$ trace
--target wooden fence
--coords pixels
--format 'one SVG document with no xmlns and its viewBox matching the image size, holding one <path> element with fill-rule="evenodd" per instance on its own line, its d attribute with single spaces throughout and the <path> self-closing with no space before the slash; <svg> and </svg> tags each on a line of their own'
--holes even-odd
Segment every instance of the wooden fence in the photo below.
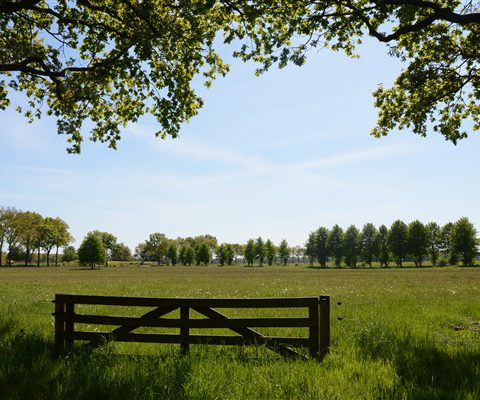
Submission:
<svg viewBox="0 0 480 400">
<path fill-rule="evenodd" d="M 188 351 L 190 344 L 230 345 L 263 345 L 286 356 L 296 356 L 301 355 L 291 347 L 307 347 L 311 357 L 321 360 L 328 353 L 330 345 L 330 296 L 289 298 L 246 298 L 242 299 L 196 298 L 152 298 L 56 294 L 55 299 L 55 347 L 58 352 L 62 352 L 73 345 L 74 340 L 88 341 L 94 344 L 100 344 L 108 340 L 129 342 L 164 343 L 179 343 L 183 351 Z M 273 318 L 229 318 L 213 308 L 232 309 L 283 308 L 308 308 L 308 317 L 304 318 L 279 317 Z M 75 304 L 141 307 L 154 307 L 154 309 L 140 316 L 118 316 L 83 314 L 76 313 Z M 308 328 L 309 337 L 288 337 L 266 336 L 251 328 L 265 327 L 272 328 L 298 327 Z M 200 328 L 228 328 L 238 336 L 203 335 L 190 334 L 190 330 Z M 77 331 L 74 323 L 119 326 L 108 332 Z M 179 334 L 133 333 L 134 330 L 141 327 L 170 328 L 179 328 Z M 179 308 L 181 318 L 161 318 Z M 190 310 L 193 310 L 207 318 L 190 318 Z"/>
</svg>

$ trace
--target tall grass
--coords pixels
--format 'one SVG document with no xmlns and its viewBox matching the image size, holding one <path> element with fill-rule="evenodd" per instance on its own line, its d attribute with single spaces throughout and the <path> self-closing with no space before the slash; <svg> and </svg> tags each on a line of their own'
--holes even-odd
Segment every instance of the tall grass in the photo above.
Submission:
<svg viewBox="0 0 480 400">
<path fill-rule="evenodd" d="M 96 271 L 63 268 L 5 268 L 0 270 L 0 399 L 324 399 L 480 399 L 480 269 L 336 270 L 318 270 L 306 268 L 178 267 L 120 267 Z M 332 294 L 332 352 L 323 362 L 285 359 L 265 348 L 191 346 L 190 354 L 183 356 L 177 346 L 109 343 L 95 350 L 78 343 L 72 352 L 56 358 L 53 353 L 52 299 L 55 293 L 74 293 L 108 295 L 202 297 L 306 296 Z M 306 332 L 294 329 L 282 329 L 282 334 L 295 336 Z M 259 311 L 255 315 L 273 315 L 274 311 Z M 224 310 L 227 315 L 235 316 L 234 310 Z"/>
</svg>

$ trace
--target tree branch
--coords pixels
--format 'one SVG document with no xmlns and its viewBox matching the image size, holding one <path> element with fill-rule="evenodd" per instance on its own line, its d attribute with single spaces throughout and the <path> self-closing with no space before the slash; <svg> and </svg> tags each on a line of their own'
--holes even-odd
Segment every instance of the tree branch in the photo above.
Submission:
<svg viewBox="0 0 480 400">
<path fill-rule="evenodd" d="M 27 0 L 13 1 L 0 0 L 0 13 L 12 13 L 24 10 L 30 9 L 37 4 L 42 0 Z"/>
</svg>

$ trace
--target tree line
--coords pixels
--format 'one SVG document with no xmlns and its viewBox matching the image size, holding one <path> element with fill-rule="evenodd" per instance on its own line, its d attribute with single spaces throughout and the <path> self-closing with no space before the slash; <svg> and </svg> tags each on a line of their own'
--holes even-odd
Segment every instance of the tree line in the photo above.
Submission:
<svg viewBox="0 0 480 400">
<path fill-rule="evenodd" d="M 134 257 L 142 262 L 149 261 L 154 261 L 159 264 L 178 265 L 208 265 L 212 263 L 222 265 L 233 265 L 239 263 L 245 263 L 250 266 L 257 262 L 261 267 L 265 264 L 272 265 L 276 262 L 280 262 L 285 265 L 290 261 L 292 255 L 298 255 L 297 262 L 305 255 L 302 247 L 290 248 L 286 239 L 282 240 L 277 248 L 270 239 L 265 241 L 260 237 L 256 239 L 250 239 L 246 244 L 232 243 L 218 243 L 217 237 L 210 235 L 201 235 L 194 237 L 168 239 L 164 233 L 152 233 L 146 241 L 141 243 L 136 247 Z"/>
<path fill-rule="evenodd" d="M 392 261 L 400 268 L 406 260 L 414 261 L 415 266 L 420 267 L 426 261 L 430 261 L 433 266 L 457 265 L 460 261 L 464 266 L 473 266 L 478 253 L 479 242 L 475 227 L 465 216 L 454 223 L 450 222 L 442 226 L 434 222 L 426 224 L 416 220 L 408 224 L 400 220 L 395 221 L 389 228 L 382 224 L 378 229 L 371 223 L 365 224 L 361 231 L 353 224 L 344 231 L 338 224 L 329 229 L 320 226 L 316 231 L 311 232 L 306 243 L 306 254 L 311 265 L 317 261 L 324 268 L 330 260 L 338 267 L 344 264 L 351 267 L 357 267 L 359 261 L 371 266 L 374 261 L 379 262 L 381 266 L 388 267 Z"/>
<path fill-rule="evenodd" d="M 14 259 L 23 258 L 25 265 L 27 265 L 32 261 L 35 251 L 37 254 L 36 261 L 38 267 L 40 264 L 40 258 L 42 249 L 46 255 L 47 266 L 50 266 L 50 254 L 55 247 L 55 265 L 58 265 L 59 248 L 68 245 L 73 239 L 69 231 L 69 227 L 66 222 L 59 218 L 45 217 L 35 212 L 28 211 L 24 212 L 10 207 L 0 207 L 0 266 L 2 266 L 3 251 L 4 245 L 6 248 L 6 253 L 7 265 L 11 265 Z"/>
<path fill-rule="evenodd" d="M 4 247 L 7 265 L 12 265 L 13 261 L 23 260 L 25 265 L 31 263 L 36 251 L 36 263 L 38 267 L 43 257 L 49 267 L 51 252 L 55 249 L 55 266 L 59 260 L 59 248 L 64 247 L 60 260 L 65 262 L 76 261 L 86 265 L 108 265 L 109 261 L 137 261 L 141 264 L 152 262 L 162 265 L 205 265 L 214 264 L 225 265 L 244 264 L 248 266 L 296 263 L 316 263 L 325 268 L 329 262 L 339 266 L 357 267 L 359 263 L 370 266 L 375 262 L 386 268 L 392 263 L 399 267 L 407 260 L 419 267 L 428 261 L 434 266 L 456 265 L 460 262 L 467 267 L 473 265 L 478 254 L 479 241 L 474 225 L 466 218 L 441 226 L 434 222 L 426 224 L 416 220 L 408 224 L 397 219 L 388 229 L 384 224 L 378 228 L 372 223 L 365 224 L 361 231 L 352 224 L 344 231 L 338 224 L 329 229 L 321 227 L 310 233 L 304 246 L 290 247 L 284 238 L 277 247 L 270 239 L 265 240 L 261 237 L 249 240 L 245 243 L 219 243 L 216 237 L 208 234 L 191 237 L 173 239 L 160 232 L 150 234 L 147 239 L 136 246 L 134 253 L 112 233 L 96 230 L 87 233 L 77 251 L 73 246 L 69 245 L 73 240 L 67 224 L 60 218 L 44 217 L 34 212 L 0 207 L 0 267 L 3 261 Z"/>
</svg>

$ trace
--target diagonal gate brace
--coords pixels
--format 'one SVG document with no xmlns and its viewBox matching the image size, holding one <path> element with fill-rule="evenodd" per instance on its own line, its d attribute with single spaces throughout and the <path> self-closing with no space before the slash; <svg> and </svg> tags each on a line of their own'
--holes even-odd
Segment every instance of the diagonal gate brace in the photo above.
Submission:
<svg viewBox="0 0 480 400">
<path fill-rule="evenodd" d="M 150 319 L 155 318 L 159 318 L 177 309 L 179 307 L 158 307 L 140 316 L 140 318 L 148 318 Z M 133 331 L 139 327 L 124 325 L 113 330 L 111 334 L 124 334 L 129 333 Z M 102 345 L 102 341 L 95 340 L 90 342 L 89 345 L 96 348 Z"/>
<path fill-rule="evenodd" d="M 260 333 L 250 328 L 237 328 L 233 327 L 229 329 L 243 336 L 247 342 L 253 343 L 260 342 L 264 343 L 270 349 L 286 357 L 298 358 L 302 358 L 306 359 L 306 357 L 289 347 L 285 346 L 275 346 L 269 343 L 267 338 Z M 192 309 L 205 316 L 211 319 L 228 319 L 227 316 L 211 308 L 205 307 L 192 307 Z"/>
</svg>

